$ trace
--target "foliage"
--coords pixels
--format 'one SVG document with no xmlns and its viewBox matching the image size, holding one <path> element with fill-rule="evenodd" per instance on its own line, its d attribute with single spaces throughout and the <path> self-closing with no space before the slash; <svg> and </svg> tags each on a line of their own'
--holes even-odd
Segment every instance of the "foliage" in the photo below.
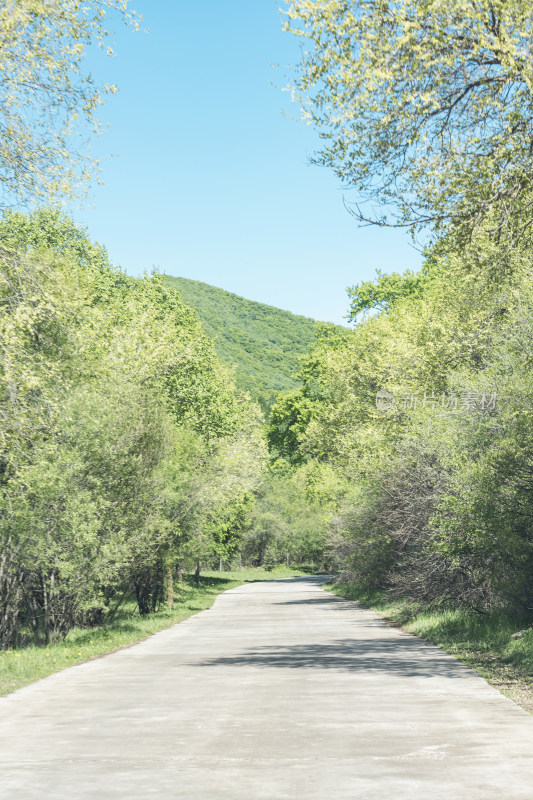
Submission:
<svg viewBox="0 0 533 800">
<path fill-rule="evenodd" d="M 88 46 L 95 44 L 103 48 L 109 36 L 107 21 L 111 14 L 137 27 L 136 17 L 128 9 L 128 0 L 9 0 L 5 0 L 0 7 L 0 78 L 1 115 L 0 136 L 0 181 L 2 189 L 1 207 L 5 208 L 19 201 L 59 199 L 78 190 L 80 183 L 85 183 L 95 162 L 80 155 L 86 134 L 101 132 L 95 114 L 106 93 L 116 92 L 116 87 L 107 85 L 99 88 L 84 67 L 83 59 Z"/>
<path fill-rule="evenodd" d="M 267 437 L 270 449 L 275 458 L 285 459 L 294 464 L 302 463 L 306 458 L 305 447 L 302 447 L 308 425 L 313 417 L 320 415 L 320 407 L 329 392 L 329 387 L 327 381 L 322 380 L 321 363 L 321 355 L 325 352 L 336 351 L 350 338 L 350 331 L 336 326 L 322 323 L 317 326 L 317 343 L 309 357 L 301 360 L 299 371 L 295 377 L 300 378 L 301 384 L 295 391 L 279 394 L 272 408 L 267 431 Z"/>
<path fill-rule="evenodd" d="M 533 113 L 532 18 L 528 0 L 400 0 L 391 3 L 386 0 L 294 0 L 287 5 L 285 28 L 303 40 L 302 59 L 294 80 L 294 88 L 303 106 L 303 118 L 317 128 L 324 143 L 314 162 L 328 166 L 372 208 L 365 212 L 359 205 L 354 212 L 360 220 L 409 226 L 432 225 L 438 230 L 451 227 L 466 240 L 478 225 L 527 233 L 531 220 L 531 181 L 533 155 L 530 146 Z"/>
<path fill-rule="evenodd" d="M 271 410 L 268 429 L 268 439 L 270 450 L 278 457 L 294 463 L 301 462 L 304 457 L 299 448 L 302 438 L 312 414 L 313 404 L 302 390 L 295 390 L 278 396 Z"/>
<path fill-rule="evenodd" d="M 277 393 L 296 388 L 297 382 L 293 375 L 298 371 L 300 357 L 308 353 L 315 339 L 315 321 L 286 311 L 242 298 L 218 288 L 196 281 L 166 276 L 169 285 L 177 288 L 187 303 L 196 309 L 208 335 L 213 339 L 218 356 L 235 369 L 235 380 L 239 389 L 250 392 L 253 399 L 259 402 L 264 413 L 268 413 Z"/>
<path fill-rule="evenodd" d="M 24 628 L 38 641 L 51 642 L 64 636 L 73 625 L 97 623 L 113 615 L 126 591 L 133 584 L 141 613 L 153 612 L 164 599 L 172 603 L 174 579 L 190 555 L 198 530 L 212 531 L 202 553 L 194 553 L 195 559 L 217 553 L 215 531 L 225 531 L 226 543 L 242 525 L 242 513 L 260 477 L 266 458 L 259 411 L 250 400 L 238 396 L 226 369 L 220 363 L 195 314 L 157 274 L 133 281 L 110 265 L 105 252 L 57 211 L 42 210 L 28 216 L 8 213 L 0 224 L 0 240 L 11 248 L 0 250 L 0 298 L 4 311 L 0 325 L 0 540 L 3 548 L 0 563 L 0 646 L 13 644 Z"/>
<path fill-rule="evenodd" d="M 533 604 L 533 537 L 531 527 L 531 304 L 531 140 L 533 76 L 530 59 L 532 23 L 530 4 L 524 2 L 423 0 L 333 2 L 329 0 L 292 0 L 286 12 L 286 26 L 306 44 L 294 84 L 306 119 L 317 127 L 325 145 L 314 160 L 328 166 L 374 208 L 365 214 L 358 205 L 354 213 L 360 220 L 411 227 L 429 225 L 438 237 L 427 250 L 421 272 L 383 275 L 348 289 L 354 332 L 321 338 L 300 369 L 301 387 L 275 405 L 270 440 L 284 456 L 322 475 L 336 475 L 337 491 L 322 491 L 320 479 L 311 485 L 317 499 L 331 510 L 330 543 L 353 586 L 435 606 L 460 606 L 484 614 L 501 608 L 530 617 Z"/>
<path fill-rule="evenodd" d="M 308 492 L 305 469 L 292 469 L 289 463 L 278 459 L 272 465 L 259 491 L 248 533 L 243 542 L 243 555 L 246 561 L 260 565 L 275 565 L 284 561 L 288 564 L 312 564 L 321 569 L 326 562 L 325 543 L 327 513 Z"/>
<path fill-rule="evenodd" d="M 227 561 L 238 551 L 242 538 L 249 526 L 253 502 L 253 493 L 260 483 L 267 459 L 267 453 L 260 418 L 255 407 L 246 398 L 241 401 L 243 405 L 240 428 L 231 435 L 203 445 L 199 450 L 181 504 L 177 504 L 174 511 L 181 530 L 185 533 L 186 541 L 181 548 L 179 557 L 183 563 L 210 563 L 216 558 Z"/>
<path fill-rule="evenodd" d="M 350 315 L 350 321 L 356 320 L 358 315 L 371 311 L 378 311 L 390 309 L 400 298 L 411 297 L 417 298 L 421 296 L 426 276 L 423 270 L 417 273 L 407 270 L 402 274 L 396 273 L 384 274 L 378 269 L 376 281 L 364 281 L 354 287 L 348 288 L 347 292 L 351 300 Z"/>
<path fill-rule="evenodd" d="M 512 249 L 477 236 L 469 248 L 457 253 L 439 246 L 429 256 L 417 292 L 405 291 L 346 335 L 322 338 L 301 369 L 300 400 L 315 392 L 304 425 L 294 416 L 294 404 L 277 404 L 272 415 L 278 431 L 291 431 L 292 461 L 318 472 L 319 478 L 308 485 L 321 506 L 330 503 L 330 545 L 351 580 L 363 587 L 387 589 L 394 594 L 432 603 L 457 604 L 482 611 L 499 606 L 524 609 L 532 607 L 533 542 L 528 488 L 531 478 L 530 416 L 531 401 L 531 254 L 527 246 Z M 323 483 L 329 473 L 336 490 L 324 490 Z M 390 399 L 383 409 L 378 405 L 379 392 Z M 498 271 L 486 269 L 487 261 L 498 265 Z"/>
</svg>

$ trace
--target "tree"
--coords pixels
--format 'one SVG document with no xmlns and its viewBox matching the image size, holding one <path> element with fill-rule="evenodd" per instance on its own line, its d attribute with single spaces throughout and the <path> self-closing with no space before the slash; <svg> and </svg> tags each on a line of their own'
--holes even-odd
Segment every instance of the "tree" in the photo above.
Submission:
<svg viewBox="0 0 533 800">
<path fill-rule="evenodd" d="M 61 213 L 47 209 L 28 215 L 8 212 L 0 222 L 0 547 L 0 649 L 31 634 L 37 643 L 63 637 L 74 624 L 94 624 L 113 614 L 133 585 L 141 614 L 151 613 L 165 597 L 172 604 L 174 575 L 188 556 L 231 554 L 248 522 L 248 506 L 267 456 L 261 416 L 253 402 L 236 394 L 228 372 L 218 360 L 192 309 L 157 274 L 134 280 L 109 264 L 106 253 Z"/>
<path fill-rule="evenodd" d="M 313 402 L 303 394 L 303 390 L 299 389 L 285 393 L 280 393 L 272 407 L 267 434 L 269 448 L 277 457 L 298 463 L 302 461 L 304 457 L 299 448 L 301 438 L 311 417 Z"/>
<path fill-rule="evenodd" d="M 386 311 L 398 300 L 409 296 L 418 299 L 422 293 L 425 275 L 423 270 L 417 273 L 407 270 L 402 274 L 396 273 L 384 274 L 378 269 L 375 281 L 365 281 L 347 289 L 347 293 L 351 300 L 350 315 L 349 321 L 355 321 L 358 316 L 370 311 Z"/>
<path fill-rule="evenodd" d="M 309 495 L 306 484 L 307 474 L 304 468 L 294 468 L 286 461 L 280 459 L 272 464 L 259 490 L 250 528 L 244 542 L 244 555 L 247 560 L 262 565 L 273 566 L 277 563 L 295 561 L 299 563 L 322 565 L 324 557 L 327 512 L 313 499 Z"/>
<path fill-rule="evenodd" d="M 285 28 L 306 41 L 293 86 L 303 106 L 303 118 L 317 127 L 324 144 L 313 160 L 329 167 L 371 207 L 366 211 L 358 204 L 353 212 L 360 221 L 415 228 L 428 225 L 437 230 L 453 227 L 462 240 L 483 223 L 497 233 L 509 228 L 523 233 L 532 223 L 533 125 L 533 20 L 528 0 L 292 0 L 286 12 Z"/>
<path fill-rule="evenodd" d="M 431 248 L 417 284 L 416 276 L 393 276 L 393 280 L 358 285 L 351 294 L 362 310 L 377 305 L 376 313 L 365 318 L 347 335 L 321 338 L 300 371 L 303 397 L 309 386 L 323 387 L 319 402 L 312 404 L 305 427 L 290 441 L 293 464 L 300 453 L 305 460 L 297 471 L 305 475 L 306 494 L 328 513 L 330 536 L 327 549 L 347 571 L 343 579 L 361 587 L 385 589 L 419 601 L 483 609 L 506 605 L 522 611 L 531 608 L 533 556 L 531 486 L 533 463 L 531 448 L 532 379 L 531 247 L 512 248 L 478 235 L 469 246 L 454 254 L 446 247 Z M 275 422 L 291 431 L 291 406 L 277 404 Z M 375 402 L 383 388 L 394 401 L 385 409 Z M 259 530 L 258 544 L 264 544 L 264 533 L 274 529 L 271 517 Z M 507 263 L 507 272 L 489 273 L 487 265 Z"/>
<path fill-rule="evenodd" d="M 135 27 L 138 23 L 134 13 L 128 11 L 128 0 L 4 0 L 0 8 L 0 207 L 6 207 L 22 201 L 50 199 L 74 193 L 86 182 L 97 162 L 81 155 L 83 137 L 89 132 L 98 133 L 100 129 L 95 113 L 105 94 L 116 92 L 116 87 L 108 85 L 98 88 L 90 74 L 85 73 L 83 61 L 86 48 L 93 43 L 103 47 L 110 33 L 105 24 L 111 11 Z"/>
</svg>

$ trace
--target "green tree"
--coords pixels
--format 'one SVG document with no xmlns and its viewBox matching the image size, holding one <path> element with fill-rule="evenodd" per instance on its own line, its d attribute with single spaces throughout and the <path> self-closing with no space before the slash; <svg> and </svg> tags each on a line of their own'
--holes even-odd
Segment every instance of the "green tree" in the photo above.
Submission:
<svg viewBox="0 0 533 800">
<path fill-rule="evenodd" d="M 74 624 L 99 622 L 113 612 L 133 584 L 141 613 L 148 613 L 166 598 L 171 603 L 174 574 L 199 541 L 209 561 L 224 548 L 229 554 L 246 525 L 246 502 L 256 487 L 266 458 L 261 415 L 248 398 L 237 396 L 227 370 L 218 362 L 193 310 L 157 275 L 132 280 L 109 264 L 104 249 L 90 242 L 84 231 L 56 211 L 44 210 L 28 216 L 8 213 L 0 224 L 0 238 L 10 249 L 0 248 L 0 578 L 0 647 L 14 642 L 22 625 L 40 642 L 63 636 Z"/>
<path fill-rule="evenodd" d="M 133 13 L 128 11 L 128 0 L 4 0 L 0 9 L 0 206 L 5 208 L 16 202 L 32 200 L 47 200 L 71 194 L 87 181 L 97 162 L 81 155 L 87 133 L 100 133 L 96 112 L 106 93 L 115 92 L 117 88 L 108 84 L 99 88 L 84 67 L 84 54 L 88 45 L 95 44 L 103 47 L 110 33 L 106 25 L 111 13 L 136 26 L 137 21 Z"/>
<path fill-rule="evenodd" d="M 274 457 L 288 460 L 294 463 L 301 462 L 304 457 L 300 447 L 301 440 L 311 416 L 313 404 L 304 394 L 300 388 L 291 392 L 279 395 L 271 409 L 267 435 L 269 447 Z"/>
<path fill-rule="evenodd" d="M 305 40 L 294 87 L 301 101 L 304 119 L 316 126 L 324 144 L 314 161 L 332 168 L 347 186 L 351 186 L 369 207 L 356 206 L 356 218 L 384 225 L 453 227 L 467 239 L 477 224 L 489 225 L 497 233 L 506 228 L 526 232 L 530 229 L 533 156 L 530 144 L 533 121 L 533 83 L 531 3 L 525 0 L 350 0 L 294 0 L 287 5 L 285 28 Z"/>
<path fill-rule="evenodd" d="M 408 270 L 402 274 L 396 273 L 384 274 L 378 269 L 375 281 L 365 281 L 346 290 L 351 301 L 350 312 L 350 321 L 356 320 L 358 315 L 362 315 L 369 311 L 378 311 L 387 310 L 398 300 L 409 296 L 417 298 L 421 296 L 426 276 L 422 270 L 416 273 Z"/>
<path fill-rule="evenodd" d="M 255 563 L 271 566 L 284 562 L 288 565 L 292 562 L 322 566 L 324 562 L 325 546 L 328 513 L 307 490 L 307 475 L 305 467 L 295 469 L 287 462 L 280 459 L 272 464 L 258 492 L 258 497 L 253 513 L 252 523 L 244 541 L 244 554 L 246 559 Z"/>
<path fill-rule="evenodd" d="M 309 417 L 293 443 L 304 463 L 306 491 L 329 514 L 330 546 L 349 580 L 428 602 L 458 604 L 479 609 L 506 604 L 527 608 L 531 595 L 531 565 L 530 504 L 526 489 L 531 478 L 531 450 L 526 431 L 530 430 L 531 290 L 531 249 L 526 245 L 509 249 L 507 242 L 498 245 L 488 236 L 476 235 L 470 245 L 453 253 L 447 242 L 432 249 L 415 291 L 401 285 L 389 296 L 390 283 L 357 287 L 360 301 L 383 300 L 376 313 L 362 319 L 353 331 L 340 335 L 322 337 L 301 369 L 302 396 L 313 387 L 318 400 L 310 408 Z M 394 401 L 385 410 L 376 405 L 376 395 L 381 388 L 390 391 Z M 493 410 L 479 400 L 495 392 L 502 402 Z M 497 273 L 486 268 L 497 263 Z"/>
</svg>

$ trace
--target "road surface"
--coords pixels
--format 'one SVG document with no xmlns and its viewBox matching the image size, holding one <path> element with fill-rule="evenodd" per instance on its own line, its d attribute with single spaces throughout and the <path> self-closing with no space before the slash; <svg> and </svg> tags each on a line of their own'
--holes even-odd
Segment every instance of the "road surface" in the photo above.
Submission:
<svg viewBox="0 0 533 800">
<path fill-rule="evenodd" d="M 219 595 L 213 608 L 131 647 L 64 671 L 0 699 L 0 797 L 4 800 L 87 798 L 172 798 L 201 800 L 441 800 L 533 800 L 533 717 L 443 651 L 384 623 L 377 614 L 321 590 L 321 579 L 312 577 L 247 584 Z"/>
</svg>

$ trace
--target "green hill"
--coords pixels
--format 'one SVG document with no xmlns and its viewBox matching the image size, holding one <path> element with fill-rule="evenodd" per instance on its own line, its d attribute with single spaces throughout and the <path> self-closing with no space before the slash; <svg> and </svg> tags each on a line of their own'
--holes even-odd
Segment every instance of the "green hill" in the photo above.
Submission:
<svg viewBox="0 0 533 800">
<path fill-rule="evenodd" d="M 294 388 L 297 384 L 293 377 L 299 366 L 299 356 L 308 353 L 315 339 L 315 320 L 257 302 L 248 300 L 213 286 L 189 279 L 166 276 L 167 281 L 179 291 L 187 304 L 195 308 L 208 334 L 214 341 L 219 357 L 234 367 L 238 386 L 249 391 L 267 412 L 276 393 Z"/>
</svg>

